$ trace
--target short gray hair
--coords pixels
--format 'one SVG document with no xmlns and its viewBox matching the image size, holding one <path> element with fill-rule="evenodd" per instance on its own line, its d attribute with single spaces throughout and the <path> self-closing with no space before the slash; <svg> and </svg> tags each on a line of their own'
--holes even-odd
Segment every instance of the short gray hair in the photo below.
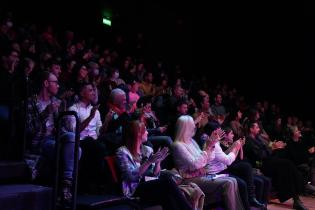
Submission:
<svg viewBox="0 0 315 210">
<path fill-rule="evenodd" d="M 123 90 L 119 88 L 116 88 L 112 90 L 110 94 L 110 102 L 114 103 L 115 104 L 117 96 L 120 95 L 124 95 L 126 94 Z"/>
</svg>

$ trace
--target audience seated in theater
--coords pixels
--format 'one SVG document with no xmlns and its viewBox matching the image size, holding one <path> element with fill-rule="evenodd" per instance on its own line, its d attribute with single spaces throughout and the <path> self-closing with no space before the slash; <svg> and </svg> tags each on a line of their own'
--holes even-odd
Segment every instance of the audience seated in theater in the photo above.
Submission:
<svg viewBox="0 0 315 210">
<path fill-rule="evenodd" d="M 176 124 L 176 133 L 175 141 L 172 147 L 173 156 L 175 163 L 175 165 L 182 177 L 188 182 L 194 182 L 200 187 L 205 194 L 205 204 L 218 201 L 218 194 L 220 197 L 219 199 L 224 201 L 225 209 L 236 210 L 244 209 L 238 189 L 237 181 L 233 178 L 228 176 L 216 177 L 215 175 L 207 174 L 207 165 L 209 161 L 213 160 L 214 156 L 214 145 L 223 137 L 223 133 L 218 130 L 212 133 L 208 140 L 206 141 L 204 149 L 202 151 L 193 138 L 196 127 L 193 118 L 187 115 L 179 117 Z"/>
<path fill-rule="evenodd" d="M 43 33 L 39 32 L 39 27 L 35 23 L 19 25 L 22 20 L 16 22 L 12 28 L 6 21 L 0 21 L 0 53 L 1 59 L 0 74 L 0 89 L 5 90 L 0 96 L 0 101 L 8 101 L 13 99 L 16 104 L 20 104 L 32 91 L 36 85 L 31 82 L 41 75 L 42 70 L 48 70 L 58 79 L 59 87 L 54 87 L 59 91 L 57 95 L 51 92 L 53 102 L 56 98 L 63 99 L 61 105 L 69 107 L 74 103 L 78 104 L 79 98 L 72 92 L 77 92 L 85 82 L 91 82 L 95 91 L 100 90 L 100 109 L 104 130 L 97 139 L 106 144 L 110 153 L 113 154 L 122 143 L 122 131 L 129 120 L 129 116 L 134 110 L 137 96 L 132 89 L 137 89 L 135 82 L 127 89 L 121 78 L 126 81 L 134 76 L 145 80 L 143 72 L 147 72 L 149 66 L 155 66 L 148 61 L 158 60 L 158 68 L 153 67 L 155 82 L 150 75 L 145 89 L 153 94 L 152 109 L 161 123 L 156 127 L 164 127 L 165 123 L 169 126 L 164 133 L 174 138 L 176 119 L 188 113 L 193 115 L 196 110 L 196 101 L 198 106 L 198 113 L 194 115 L 197 127 L 201 124 L 210 124 L 222 126 L 217 122 L 218 118 L 213 122 L 207 116 L 203 117 L 203 112 L 207 112 L 209 94 L 222 97 L 217 97 L 213 106 L 216 112 L 221 112 L 222 98 L 225 111 L 239 110 L 245 115 L 249 108 L 247 98 L 239 94 L 236 89 L 224 84 L 217 85 L 216 81 L 210 82 L 206 76 L 196 74 L 185 76 L 184 68 L 188 67 L 177 63 L 175 69 L 171 67 L 172 60 L 160 61 L 165 59 L 164 55 L 155 55 L 159 58 L 153 56 L 150 52 L 157 52 L 153 48 L 144 55 L 133 54 L 138 50 L 132 48 L 137 45 L 130 45 L 127 41 L 130 37 L 126 34 L 115 34 L 117 28 L 106 32 L 109 38 L 106 42 L 113 43 L 105 47 L 98 44 L 102 43 L 92 37 L 84 37 L 79 33 L 69 33 L 56 27 L 56 31 L 61 32 L 61 37 L 56 35 L 51 26 L 46 27 Z M 248 123 L 252 120 L 258 120 L 261 132 L 259 138 L 266 140 L 275 149 L 271 155 L 279 155 L 283 151 L 284 144 L 280 142 L 270 142 L 274 139 L 281 140 L 288 140 L 281 137 L 282 133 L 279 119 L 274 120 L 280 113 L 281 108 L 265 99 L 256 104 L 259 115 L 253 112 Z M 290 129 L 297 126 L 301 131 L 308 148 L 315 147 L 315 134 L 302 120 L 292 114 L 288 119 L 288 124 L 284 126 L 284 131 L 290 133 Z M 237 139 L 244 135 L 241 117 L 232 117 L 231 126 Z M 121 88 L 126 94 L 126 99 L 130 106 L 126 105 L 122 96 L 119 103 L 111 93 L 117 87 Z M 55 124 L 47 117 L 47 121 L 38 123 L 48 127 Z M 198 93 L 204 101 L 195 100 L 196 93 L 192 90 L 204 90 Z M 48 89 L 52 90 L 55 82 L 50 80 Z M 48 100 L 41 106 L 54 107 L 59 105 L 49 105 Z M 91 105 L 96 105 L 98 101 L 96 96 Z M 39 101 L 40 95 L 30 100 Z M 86 157 L 84 154 L 80 163 L 82 165 Z M 121 67 L 119 77 L 117 73 L 117 67 Z M 28 79 L 30 91 L 25 85 Z M 33 139 L 32 134 L 39 132 L 34 130 L 29 137 Z M 28 121 L 29 127 L 36 123 Z M 195 101 L 189 100 L 187 96 L 193 97 Z M 198 134 L 194 138 L 199 141 L 199 129 Z M 45 135 L 39 135 L 40 139 L 44 139 Z M 42 110 L 35 106 L 29 108 Z M 157 81 L 160 88 L 155 88 Z M 171 94 L 169 84 L 173 87 Z M 311 180 L 313 186 L 315 184 L 315 180 Z M 64 33 L 70 35 L 65 38 Z M 73 143 L 67 143 L 66 148 L 67 147 Z M 142 44 L 147 40 L 142 39 Z M 280 116 L 286 116 L 287 112 Z M 109 101 L 110 106 L 106 107 Z M 71 151 L 67 154 L 71 155 Z"/>
</svg>

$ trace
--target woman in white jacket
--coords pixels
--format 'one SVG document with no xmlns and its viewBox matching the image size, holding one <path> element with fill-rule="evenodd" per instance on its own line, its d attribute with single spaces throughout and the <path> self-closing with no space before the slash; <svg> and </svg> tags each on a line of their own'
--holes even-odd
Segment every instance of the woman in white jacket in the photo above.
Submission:
<svg viewBox="0 0 315 210">
<path fill-rule="evenodd" d="M 229 210 L 240 210 L 244 209 L 239 193 L 237 182 L 233 177 L 217 177 L 216 176 L 207 174 L 207 163 L 213 159 L 214 157 L 213 149 L 216 142 L 223 137 L 224 133 L 222 130 L 217 130 L 207 139 L 205 148 L 201 150 L 196 142 L 192 138 L 195 133 L 195 124 L 192 117 L 185 115 L 177 119 L 176 128 L 175 141 L 172 146 L 173 155 L 176 167 L 186 182 L 194 182 L 202 189 L 206 196 L 205 200 L 205 204 L 222 200 L 224 200 L 225 208 Z"/>
</svg>

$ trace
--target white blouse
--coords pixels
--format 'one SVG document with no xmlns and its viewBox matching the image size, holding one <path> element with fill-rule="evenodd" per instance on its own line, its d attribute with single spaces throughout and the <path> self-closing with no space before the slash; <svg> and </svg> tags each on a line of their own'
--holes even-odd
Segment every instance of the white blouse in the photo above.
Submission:
<svg viewBox="0 0 315 210">
<path fill-rule="evenodd" d="M 93 139 L 97 139 L 99 134 L 99 131 L 102 125 L 102 122 L 100 116 L 100 112 L 97 110 L 96 110 L 94 118 L 90 121 L 86 128 L 80 133 L 80 140 L 84 139 L 86 137 L 92 137 Z M 69 108 L 69 111 L 76 111 L 78 116 L 79 120 L 81 123 L 90 116 L 91 111 L 93 107 L 94 106 L 90 105 L 86 107 L 83 103 L 80 102 L 75 104 Z M 70 119 L 70 121 L 68 127 L 70 130 L 74 130 L 75 124 L 75 120 L 72 116 Z"/>
</svg>

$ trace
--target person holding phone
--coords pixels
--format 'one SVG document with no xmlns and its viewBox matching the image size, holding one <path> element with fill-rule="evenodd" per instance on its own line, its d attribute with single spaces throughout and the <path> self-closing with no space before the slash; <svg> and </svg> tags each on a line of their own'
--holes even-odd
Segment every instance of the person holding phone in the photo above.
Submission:
<svg viewBox="0 0 315 210">
<path fill-rule="evenodd" d="M 79 89 L 79 101 L 69 108 L 69 111 L 75 111 L 77 114 L 80 122 L 79 126 L 80 138 L 80 145 L 82 149 L 82 157 L 80 161 L 80 179 L 84 184 L 83 185 L 94 182 L 95 186 L 98 186 L 102 181 L 105 172 L 104 167 L 104 157 L 107 153 L 106 147 L 99 139 L 100 134 L 103 127 L 103 124 L 101 120 L 100 113 L 98 109 L 100 105 L 92 105 L 95 98 L 95 90 L 92 83 L 82 83 Z M 70 117 L 68 121 L 67 126 L 69 130 L 73 131 L 75 127 L 75 121 L 74 117 Z"/>
</svg>

